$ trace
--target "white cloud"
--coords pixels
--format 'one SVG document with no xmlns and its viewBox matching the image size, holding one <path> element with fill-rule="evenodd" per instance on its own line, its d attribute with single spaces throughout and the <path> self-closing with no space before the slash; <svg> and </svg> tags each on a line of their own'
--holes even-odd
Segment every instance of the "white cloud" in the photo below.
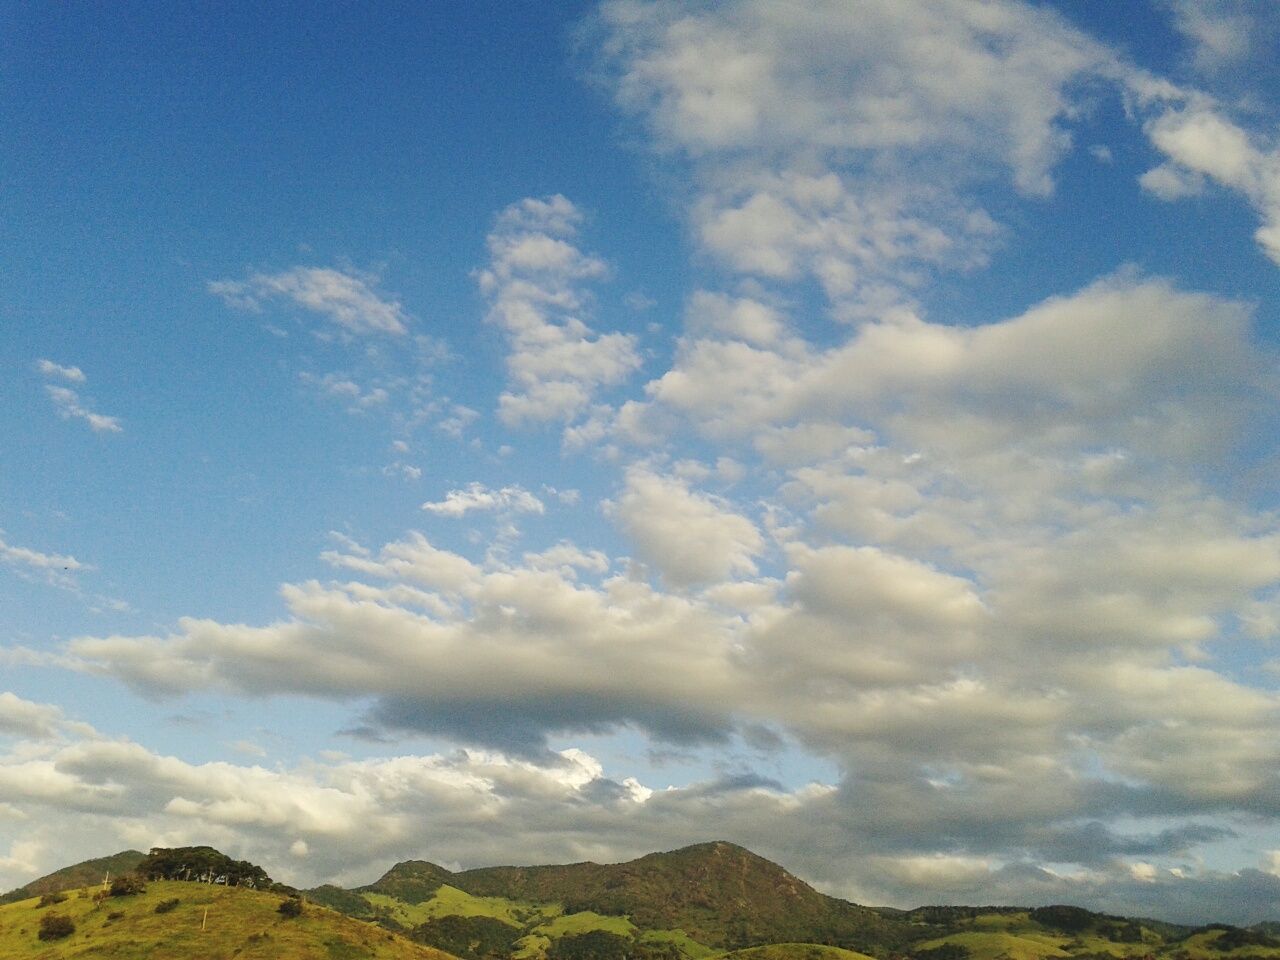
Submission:
<svg viewBox="0 0 1280 960">
<path fill-rule="evenodd" d="M 1170 159 L 1142 177 L 1142 185 L 1162 199 L 1173 200 L 1199 192 L 1199 185 L 1205 177 L 1244 196 L 1263 220 L 1254 237 L 1266 255 L 1280 266 L 1280 146 L 1275 145 L 1274 136 L 1263 138 L 1252 133 L 1225 116 L 1220 106 L 1205 94 L 1160 88 L 1154 94 L 1137 88 L 1136 98 L 1154 115 L 1143 126 L 1153 146 Z"/>
<path fill-rule="evenodd" d="M 755 559 L 764 549 L 764 540 L 753 522 L 729 508 L 727 504 L 706 494 L 695 492 L 681 479 L 656 474 L 640 467 L 628 472 L 625 489 L 613 507 L 614 517 L 635 544 L 640 557 L 655 567 L 669 584 L 680 587 L 723 580 L 736 575 L 750 576 L 756 573 Z"/>
<path fill-rule="evenodd" d="M 1258 27 L 1253 16 L 1252 4 L 1233 0 L 1164 0 L 1173 14 L 1175 28 L 1192 43 L 1194 64 L 1202 71 L 1214 73 L 1235 65 L 1249 56 Z"/>
<path fill-rule="evenodd" d="M 491 489 L 477 482 L 471 484 L 464 490 L 450 490 L 442 501 L 424 503 L 421 508 L 427 512 L 446 517 L 460 517 L 471 511 L 494 511 L 543 514 L 546 508 L 541 500 L 528 491 L 517 485 Z"/>
<path fill-rule="evenodd" d="M 63 724 L 64 716 L 61 709 L 53 705 L 36 703 L 20 698 L 8 691 L 2 691 L 0 695 L 0 734 L 16 736 L 34 740 L 47 740 L 56 737 Z"/>
<path fill-rule="evenodd" d="M 74 587 L 74 574 L 88 568 L 73 556 L 47 553 L 7 543 L 3 538 L 3 532 L 0 530 L 0 563 L 10 567 L 22 575 L 33 576 L 54 585 L 70 588 Z"/>
<path fill-rule="evenodd" d="M 87 378 L 81 369 L 75 366 L 62 366 L 46 359 L 40 359 L 36 361 L 36 370 L 46 377 L 57 377 L 75 383 L 85 383 Z"/>
<path fill-rule="evenodd" d="M 98 413 L 85 406 L 77 392 L 69 388 L 52 384 L 46 384 L 45 388 L 59 415 L 64 419 L 83 419 L 96 432 L 118 433 L 124 430 L 119 418 Z"/>
<path fill-rule="evenodd" d="M 499 399 L 499 418 L 509 426 L 558 420 L 571 421 L 587 409 L 599 389 L 621 383 L 641 364 L 633 335 L 620 333 L 597 334 L 583 319 L 590 298 L 582 283 L 605 275 L 605 264 L 572 245 L 582 214 L 565 198 L 557 195 L 542 199 L 527 198 L 504 209 L 488 239 L 490 263 L 477 274 L 480 290 L 489 302 L 487 320 L 505 332 L 511 350 L 506 363 L 511 386 Z"/>
<path fill-rule="evenodd" d="M 900 299 L 928 267 L 966 268 L 983 263 L 997 235 L 992 219 L 964 195 L 970 183 L 989 178 L 992 165 L 1007 170 L 1018 190 L 1037 197 L 1052 192 L 1052 168 L 1071 144 L 1066 124 L 1081 111 L 1076 87 L 1113 69 L 1111 53 L 1044 9 L 1006 2 L 976 5 L 959 0 L 925 8 L 884 0 L 810 3 L 801 10 L 760 0 L 715 4 L 616 2 L 601 7 L 602 67 L 622 108 L 642 118 L 663 151 L 684 157 L 693 166 L 695 234 L 705 247 L 735 270 L 777 280 L 816 276 L 831 297 L 854 315 Z"/>
<path fill-rule="evenodd" d="M 253 273 L 246 281 L 221 280 L 208 282 L 207 290 L 234 308 L 259 310 L 263 301 L 283 298 L 306 310 L 322 315 L 347 333 L 357 335 L 379 334 L 402 335 L 408 331 L 410 319 L 399 301 L 381 296 L 372 285 L 373 279 L 334 269 L 299 266 L 276 274 Z"/>
</svg>

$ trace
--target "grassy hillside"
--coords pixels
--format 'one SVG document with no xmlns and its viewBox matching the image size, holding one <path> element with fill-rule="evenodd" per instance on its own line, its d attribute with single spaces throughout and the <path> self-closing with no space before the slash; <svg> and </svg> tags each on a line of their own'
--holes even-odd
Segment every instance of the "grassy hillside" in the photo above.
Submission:
<svg viewBox="0 0 1280 960">
<path fill-rule="evenodd" d="M 560 902 L 566 913 L 590 912 L 627 917 L 640 929 L 679 929 L 700 943 L 723 949 L 769 943 L 812 940 L 859 948 L 885 950 L 903 945 L 902 926 L 874 911 L 820 894 L 782 868 L 736 845 L 717 841 L 666 853 L 654 853 L 626 863 L 604 865 L 589 863 L 555 866 L 485 868 L 454 874 L 448 883 L 474 895 L 511 897 L 533 902 Z"/>
<path fill-rule="evenodd" d="M 102 875 L 121 876 L 132 865 L 173 861 L 182 876 L 196 854 L 227 862 L 212 873 L 258 868 L 204 848 L 153 850 L 148 861 L 132 851 L 76 865 L 33 882 L 10 896 L 28 898 L 0 907 L 0 959 L 9 960 L 93 957 L 148 960 L 295 960 L 729 960 L 1115 960 L 1280 960 L 1280 938 L 1271 924 L 1242 929 L 1221 925 L 1196 928 L 1101 914 L 1066 905 L 1033 908 L 940 906 L 908 910 L 870 909 L 822 895 L 778 866 L 730 843 L 708 843 L 621 863 L 485 868 L 455 873 L 424 860 L 399 863 L 375 883 L 350 891 L 328 885 L 308 892 L 309 901 L 295 918 L 279 912 L 286 892 L 156 879 L 137 896 L 107 897 L 102 890 Z M 75 926 L 65 939 L 41 940 L 41 922 L 52 914 Z M 90 885 L 59 899 L 34 897 L 88 881 Z"/>
<path fill-rule="evenodd" d="M 419 939 L 471 959 L 566 960 L 574 939 L 590 933 L 609 934 L 633 944 L 636 956 L 685 960 L 850 960 L 850 953 L 915 960 L 1120 960 L 1150 956 L 1160 960 L 1280 960 L 1280 943 L 1263 927 L 1248 931 L 1219 927 L 1199 929 L 1095 913 L 1075 907 L 924 907 L 911 910 L 869 909 L 822 895 L 774 864 L 729 843 L 710 843 L 643 857 L 626 863 L 484 868 L 454 873 L 423 860 L 398 864 L 376 883 L 352 892 L 332 890 L 328 901 L 353 914 L 377 917 Z M 597 938 L 602 949 L 619 950 L 619 942 Z"/>
<path fill-rule="evenodd" d="M 635 941 L 639 953 L 674 952 L 689 960 L 701 960 L 726 950 L 769 943 L 815 941 L 885 953 L 907 944 L 908 925 L 872 910 L 822 895 L 778 866 L 730 843 L 716 842 L 643 857 L 626 863 L 484 868 L 454 873 L 424 860 L 399 863 L 376 882 L 349 892 L 323 887 L 308 894 L 354 916 L 367 917 L 468 956 L 505 955 L 527 960 L 540 960 L 564 940 L 599 930 Z M 480 922 L 440 924 L 443 917 L 492 919 L 513 929 L 513 945 L 500 951 L 496 944 L 504 929 Z"/>
<path fill-rule="evenodd" d="M 133 850 L 127 850 L 110 856 L 88 860 L 59 870 L 31 882 L 0 897 L 0 904 L 16 902 L 34 896 L 101 883 L 106 875 L 116 876 L 132 871 L 145 858 L 143 853 Z"/>
<path fill-rule="evenodd" d="M 150 882 L 144 894 L 94 899 L 97 887 L 70 892 L 63 902 L 41 907 L 39 899 L 30 899 L 0 907 L 0 956 L 8 960 L 62 960 L 66 958 L 107 958 L 111 960 L 303 960 L 452 960 L 449 955 L 411 942 L 393 933 L 308 903 L 299 917 L 286 917 L 279 912 L 281 895 L 241 888 L 174 881 Z M 65 916 L 75 925 L 75 932 L 64 939 L 43 941 L 38 938 L 42 918 L 51 914 Z M 158 905 L 175 899 L 179 902 L 165 912 L 157 912 Z"/>
<path fill-rule="evenodd" d="M 836 947 L 807 943 L 780 943 L 743 949 L 720 955 L 723 960 L 872 960 L 866 955 Z"/>
</svg>

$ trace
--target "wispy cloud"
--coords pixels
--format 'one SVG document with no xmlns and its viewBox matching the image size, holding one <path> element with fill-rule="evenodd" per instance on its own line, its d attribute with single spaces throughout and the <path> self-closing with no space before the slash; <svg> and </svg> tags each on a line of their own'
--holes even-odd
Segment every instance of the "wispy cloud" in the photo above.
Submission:
<svg viewBox="0 0 1280 960">
<path fill-rule="evenodd" d="M 83 419 L 96 432 L 116 433 L 124 431 L 119 417 L 101 414 L 89 408 L 76 390 L 59 384 L 45 383 L 45 389 L 59 415 L 64 419 Z M 46 359 L 38 359 L 34 368 L 47 379 L 61 379 L 73 383 L 84 384 L 88 378 L 78 366 L 69 367 L 60 365 Z"/>
<path fill-rule="evenodd" d="M 400 302 L 379 294 L 374 288 L 373 278 L 335 269 L 298 266 L 276 274 L 254 273 L 245 281 L 224 280 L 210 281 L 207 285 L 208 292 L 219 297 L 230 306 L 241 309 L 260 310 L 264 301 L 283 300 L 326 318 L 347 333 L 357 335 L 379 334 L 400 335 L 406 334 L 411 321 Z"/>
<path fill-rule="evenodd" d="M 68 586 L 73 583 L 71 574 L 87 568 L 73 556 L 48 553 L 7 543 L 3 538 L 3 532 L 0 530 L 0 562 L 23 573 L 34 575 L 47 582 L 57 585 Z"/>
<path fill-rule="evenodd" d="M 58 377 L 73 383 L 82 383 L 86 382 L 86 376 L 80 368 L 75 366 L 63 366 L 46 359 L 38 359 L 35 365 L 38 372 L 47 377 Z"/>
<path fill-rule="evenodd" d="M 58 412 L 65 419 L 84 419 L 95 432 L 123 433 L 123 427 L 118 417 L 101 414 L 86 407 L 77 392 L 69 388 L 48 384 L 46 390 Z"/>
<path fill-rule="evenodd" d="M 491 489 L 479 483 L 472 483 L 464 490 L 450 490 L 442 501 L 424 503 L 421 509 L 440 516 L 460 517 L 471 511 L 500 511 L 543 514 L 545 510 L 543 502 L 527 490 L 517 485 Z"/>
</svg>

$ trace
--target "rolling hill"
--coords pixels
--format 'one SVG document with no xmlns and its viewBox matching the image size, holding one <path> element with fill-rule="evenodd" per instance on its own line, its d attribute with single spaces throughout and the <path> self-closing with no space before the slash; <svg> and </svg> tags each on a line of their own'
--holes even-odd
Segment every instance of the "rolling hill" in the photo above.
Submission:
<svg viewBox="0 0 1280 960">
<path fill-rule="evenodd" d="M 933 906 L 906 910 L 864 907 L 821 894 L 777 865 L 731 843 L 711 842 L 620 863 L 488 867 L 455 872 L 421 859 L 398 863 L 373 883 L 351 890 L 326 885 L 306 892 L 303 903 L 250 862 L 234 861 L 209 847 L 129 851 L 65 868 L 13 891 L 0 909 L 0 958 L 51 960 L 74 957 L 149 958 L 320 958 L 326 960 L 868 960 L 1280 960 L 1280 940 L 1275 923 L 1243 929 L 1217 924 L 1199 928 L 1101 914 L 1062 904 L 1037 908 Z M 108 896 L 100 881 L 108 869 L 119 877 L 131 865 L 148 884 L 137 896 Z M 63 939 L 40 939 L 41 924 L 50 916 L 64 916 L 75 930 Z"/>
<path fill-rule="evenodd" d="M 133 850 L 127 850 L 110 856 L 88 860 L 56 871 L 0 896 L 0 904 L 12 903 L 25 899 L 72 888 L 100 884 L 107 875 L 116 876 L 134 870 L 145 857 L 143 853 Z"/>
<path fill-rule="evenodd" d="M 160 881 L 147 884 L 145 892 L 133 896 L 101 897 L 101 885 L 64 892 L 62 901 L 41 906 L 41 898 L 26 899 L 0 907 L 0 956 L 8 960 L 60 960 L 64 958 L 110 958 L 114 960 L 351 960 L 453 960 L 445 953 L 411 942 L 394 933 L 313 904 L 304 905 L 300 916 L 286 916 L 279 911 L 282 895 L 241 887 L 177 881 Z M 65 917 L 74 930 L 63 938 L 40 939 L 45 917 Z"/>
</svg>

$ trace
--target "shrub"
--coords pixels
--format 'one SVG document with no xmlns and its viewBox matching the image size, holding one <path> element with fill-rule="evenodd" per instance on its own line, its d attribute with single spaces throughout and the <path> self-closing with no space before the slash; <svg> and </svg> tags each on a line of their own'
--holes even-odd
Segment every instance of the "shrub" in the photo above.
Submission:
<svg viewBox="0 0 1280 960">
<path fill-rule="evenodd" d="M 484 957 L 507 957 L 515 950 L 515 942 L 522 934 L 519 928 L 492 917 L 469 917 L 450 915 L 430 920 L 413 929 L 411 935 L 412 939 L 468 960 L 477 960 Z"/>
<path fill-rule="evenodd" d="M 1086 930 L 1094 924 L 1096 916 L 1083 908 L 1067 905 L 1052 905 L 1033 909 L 1029 913 L 1030 919 L 1046 927 L 1070 934 L 1075 934 Z"/>
<path fill-rule="evenodd" d="M 912 955 L 913 960 L 967 960 L 970 956 L 970 949 L 966 945 L 957 943 L 945 943 L 936 947 L 916 950 Z"/>
<path fill-rule="evenodd" d="M 278 907 L 278 912 L 285 917 L 297 917 L 301 915 L 303 911 L 303 905 L 300 898 L 292 897 L 282 901 Z"/>
<path fill-rule="evenodd" d="M 181 901 L 177 898 L 172 898 L 163 901 L 157 904 L 154 910 L 155 914 L 162 914 L 170 912 L 178 906 Z"/>
<path fill-rule="evenodd" d="M 71 936 L 75 931 L 75 926 L 70 917 L 59 914 L 51 913 L 44 915 L 41 919 L 37 936 L 41 940 L 56 940 Z"/>
<path fill-rule="evenodd" d="M 42 895 L 37 905 L 37 909 L 46 907 L 64 902 L 67 898 L 63 893 L 47 893 Z"/>
<path fill-rule="evenodd" d="M 140 876 L 133 874 L 125 874 L 117 877 L 111 881 L 110 890 L 110 896 L 115 897 L 137 895 L 145 892 L 147 886 Z"/>
<path fill-rule="evenodd" d="M 114 911 L 109 913 L 108 913 L 106 922 L 111 923 L 123 918 L 125 915 L 123 911 Z"/>
</svg>

